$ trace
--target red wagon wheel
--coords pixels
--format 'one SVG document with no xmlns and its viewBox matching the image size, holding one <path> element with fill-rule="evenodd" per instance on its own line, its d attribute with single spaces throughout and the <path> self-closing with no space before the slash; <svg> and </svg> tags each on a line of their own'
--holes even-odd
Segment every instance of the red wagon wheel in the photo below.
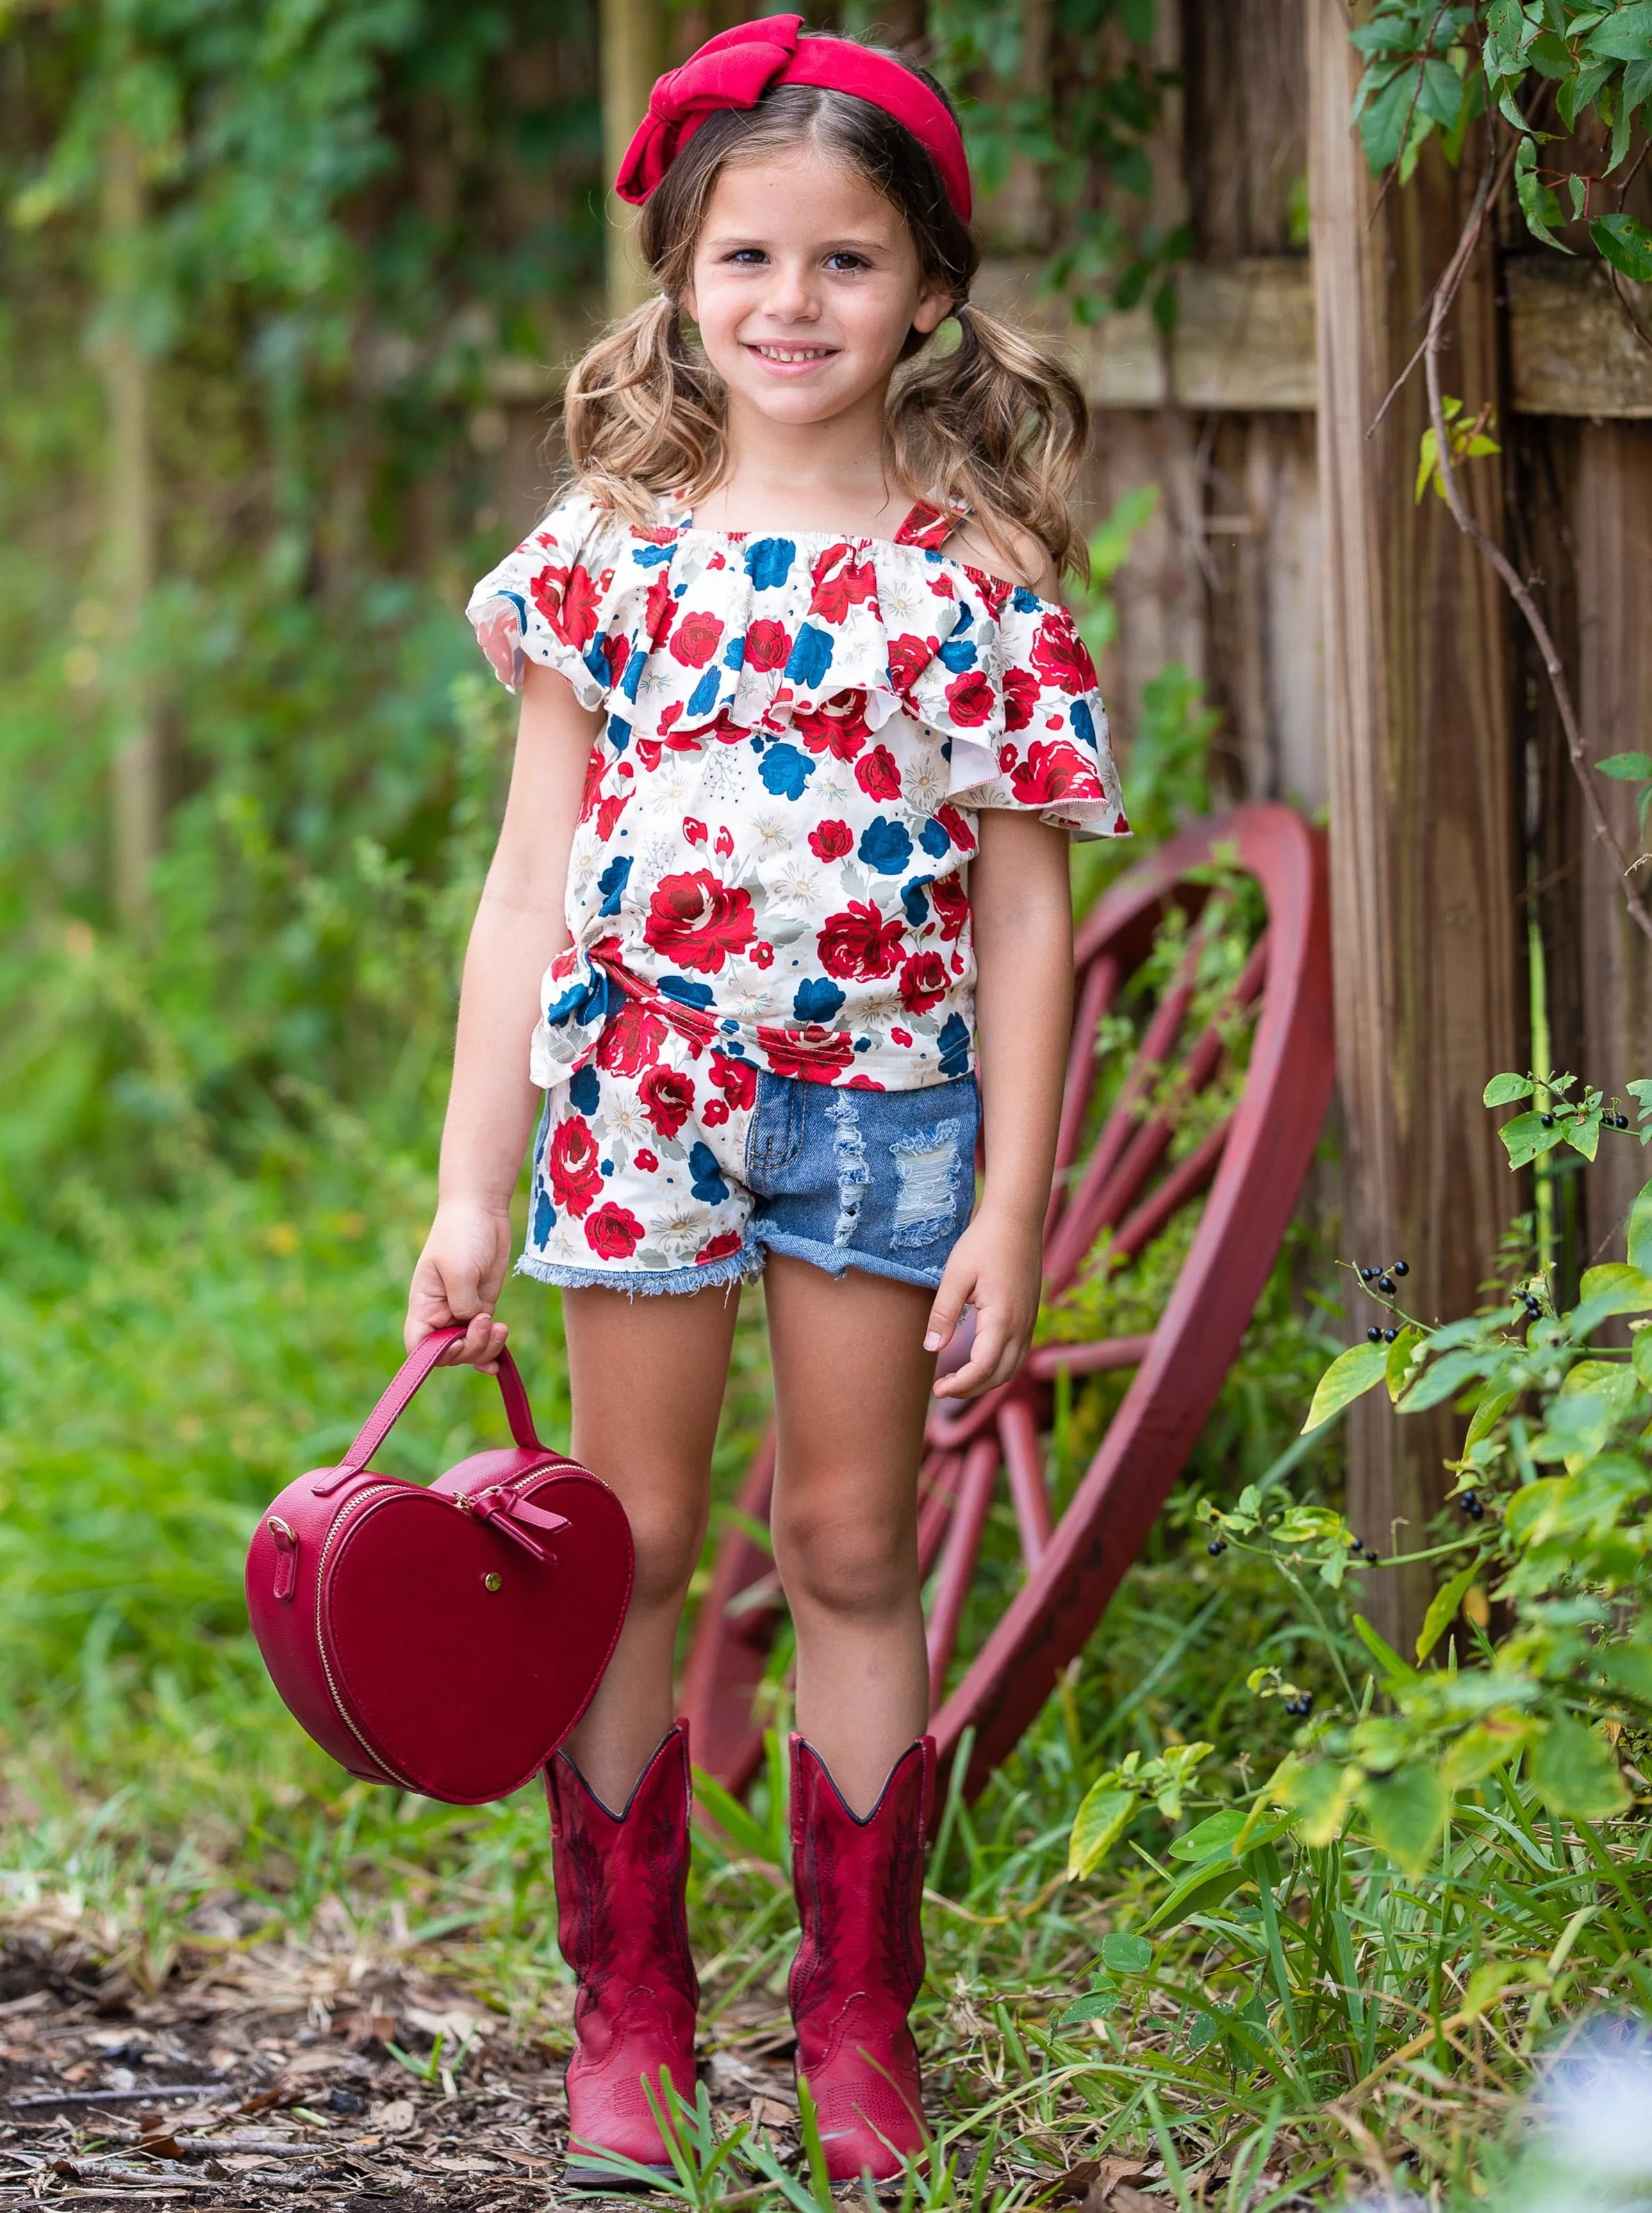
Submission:
<svg viewBox="0 0 1652 2213">
<path fill-rule="evenodd" d="M 1115 884 L 1079 930 L 1076 1011 L 1063 1108 L 1056 1185 L 1045 1234 L 1046 1296 L 1057 1297 L 1097 1263 L 1133 1259 L 1188 1206 L 1204 1202 L 1175 1284 L 1150 1331 L 1087 1344 L 1042 1343 L 1009 1383 L 972 1403 L 938 1402 L 929 1421 L 920 1492 L 919 1546 L 926 1587 L 935 1733 L 943 1772 L 972 1728 L 967 1790 L 976 1792 L 1037 1714 L 1064 1665 L 1082 1649 L 1146 1537 L 1199 1434 L 1267 1277 L 1319 1135 L 1333 1076 L 1327 899 L 1324 841 L 1286 807 L 1257 804 L 1187 830 Z M 756 1704 L 783 1609 L 771 1558 L 753 1533 L 767 1518 L 775 1463 L 772 1431 L 753 1458 L 695 1629 L 681 1698 L 700 1763 L 729 1789 L 743 1789 L 761 1760 L 763 1717 Z M 1266 920 L 1219 1004 L 1196 1019 L 1197 932 L 1180 963 L 1148 965 L 1173 905 L 1196 918 L 1211 895 L 1212 863 L 1255 880 Z M 1093 1459 L 1064 1505 L 1051 1497 L 1045 1445 L 1062 1373 L 1135 1370 Z M 1249 1028 L 1249 1063 L 1236 1100 L 1190 1149 L 1165 1100 L 1209 1097 L 1239 1028 Z M 1135 1053 L 1085 1157 L 1102 1022 L 1126 1004 L 1136 1011 Z M 1003 1478 L 1019 1557 L 986 1564 L 985 1539 Z M 978 1633 L 971 1653 L 959 1654 L 967 1611 Z M 1000 1593 L 997 1617 L 979 1621 L 986 1592 Z"/>
</svg>

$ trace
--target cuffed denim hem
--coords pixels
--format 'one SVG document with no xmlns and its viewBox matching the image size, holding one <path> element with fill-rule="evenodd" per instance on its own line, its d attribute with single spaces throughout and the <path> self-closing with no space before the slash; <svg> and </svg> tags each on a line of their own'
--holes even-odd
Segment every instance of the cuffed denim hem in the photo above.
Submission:
<svg viewBox="0 0 1652 2213">
<path fill-rule="evenodd" d="M 526 1253 L 516 1262 L 515 1273 L 559 1288 L 602 1288 L 622 1292 L 629 1297 L 690 1294 L 712 1287 L 736 1285 L 755 1279 L 762 1272 L 764 1255 L 754 1240 L 736 1253 L 700 1266 L 668 1270 L 631 1270 L 621 1268 L 588 1270 L 563 1267 Z"/>
<path fill-rule="evenodd" d="M 926 1272 L 904 1265 L 892 1259 L 805 1238 L 789 1233 L 767 1230 L 759 1223 L 753 1224 L 756 1244 L 770 1250 L 808 1261 L 838 1280 L 850 1268 L 933 1291 L 939 1287 L 942 1271 Z"/>
</svg>

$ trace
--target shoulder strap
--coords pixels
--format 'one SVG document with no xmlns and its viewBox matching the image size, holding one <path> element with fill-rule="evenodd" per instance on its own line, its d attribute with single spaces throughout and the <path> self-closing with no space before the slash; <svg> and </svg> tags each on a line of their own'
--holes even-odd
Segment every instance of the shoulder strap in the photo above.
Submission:
<svg viewBox="0 0 1652 2213">
<path fill-rule="evenodd" d="M 929 503 L 919 503 L 912 508 L 895 534 L 894 543 L 937 552 L 967 517 L 967 510 L 948 511 Z"/>
</svg>

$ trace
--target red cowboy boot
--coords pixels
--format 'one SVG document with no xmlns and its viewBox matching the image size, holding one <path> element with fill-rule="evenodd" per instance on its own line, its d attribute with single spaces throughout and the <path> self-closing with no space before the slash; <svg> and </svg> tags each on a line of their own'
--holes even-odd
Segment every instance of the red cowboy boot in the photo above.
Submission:
<svg viewBox="0 0 1652 2213">
<path fill-rule="evenodd" d="M 802 1938 L 789 1977 L 789 1997 L 798 2039 L 796 2065 L 816 2104 L 829 2176 L 834 2180 L 890 2177 L 925 2145 L 917 2052 L 906 2018 L 924 1978 L 925 1956 L 920 1923 L 924 1831 L 935 1750 L 930 1737 L 915 1743 L 892 1770 L 875 1807 L 863 1820 L 849 1810 L 819 1754 L 795 1733 L 791 1738 L 793 1879 Z"/>
<path fill-rule="evenodd" d="M 570 2119 L 570 2184 L 597 2187 L 612 2179 L 579 2166 L 580 2154 L 616 2154 L 670 2174 L 670 2160 L 643 2084 L 646 2079 L 664 2106 L 661 2073 L 667 2070 L 680 2096 L 692 2100 L 695 2084 L 694 2035 L 698 1990 L 686 1922 L 690 1784 L 686 1727 L 679 1723 L 661 1743 L 618 1817 L 599 1801 L 566 1753 L 558 1753 L 545 1769 L 552 1823 L 560 1948 L 578 1981 L 574 2015 L 576 2048 L 565 2076 Z"/>
</svg>

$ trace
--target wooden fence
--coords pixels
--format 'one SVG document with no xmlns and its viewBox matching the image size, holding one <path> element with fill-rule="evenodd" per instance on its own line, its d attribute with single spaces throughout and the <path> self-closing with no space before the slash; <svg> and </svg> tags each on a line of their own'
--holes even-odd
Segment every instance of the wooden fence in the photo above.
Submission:
<svg viewBox="0 0 1652 2213">
<path fill-rule="evenodd" d="M 1202 678 L 1222 716 L 1211 763 L 1218 790 L 1328 811 L 1334 881 L 1343 1253 L 1378 1263 L 1406 1257 L 1417 1308 L 1429 1319 L 1469 1310 L 1520 1195 L 1479 1098 L 1487 1076 L 1529 1056 L 1529 927 L 1543 943 L 1554 1059 L 1611 1091 L 1652 1067 L 1652 962 L 1583 824 L 1541 671 L 1494 579 L 1436 499 L 1412 495 L 1426 404 L 1418 376 L 1371 427 L 1420 338 L 1424 301 L 1456 242 L 1474 177 L 1474 148 L 1454 174 L 1430 143 L 1412 182 L 1380 193 L 1348 125 L 1356 70 L 1344 0 L 1161 0 L 1158 62 L 1180 74 L 1158 166 L 1155 215 L 1191 224 L 1196 256 L 1180 277 L 1180 321 L 1167 342 L 1143 310 L 1078 328 L 1039 290 L 1039 265 L 1000 259 L 984 271 L 980 294 L 1058 332 L 1098 412 L 1085 498 L 1094 521 L 1132 486 L 1155 482 L 1163 497 L 1119 586 L 1120 635 L 1103 677 L 1126 747 L 1143 681 L 1173 659 Z M 1447 389 L 1495 408 L 1505 456 L 1466 472 L 1478 519 L 1535 576 L 1573 671 L 1594 757 L 1647 745 L 1652 729 L 1652 351 L 1635 338 L 1598 265 L 1551 253 L 1504 216 L 1484 241 L 1454 315 Z M 1367 1403 L 1351 1430 L 1351 1508 L 1369 1543 L 1415 1539 L 1438 1499 L 1450 1414 L 1402 1421 Z M 655 0 L 603 0 L 607 135 L 617 159 L 657 67 L 741 9 L 668 18 Z M 1621 1143 L 1587 1181 L 1575 1241 L 1583 1265 L 1616 1226 L 1643 1174 L 1640 1149 Z M 613 306 L 640 296 L 622 211 L 613 204 Z M 1376 1611 L 1395 1632 L 1426 1601 L 1427 1586 L 1393 1577 Z M 1622 786 L 1609 787 L 1621 837 L 1640 850 Z M 921 35 L 922 8 L 907 6 L 897 28 Z"/>
</svg>

